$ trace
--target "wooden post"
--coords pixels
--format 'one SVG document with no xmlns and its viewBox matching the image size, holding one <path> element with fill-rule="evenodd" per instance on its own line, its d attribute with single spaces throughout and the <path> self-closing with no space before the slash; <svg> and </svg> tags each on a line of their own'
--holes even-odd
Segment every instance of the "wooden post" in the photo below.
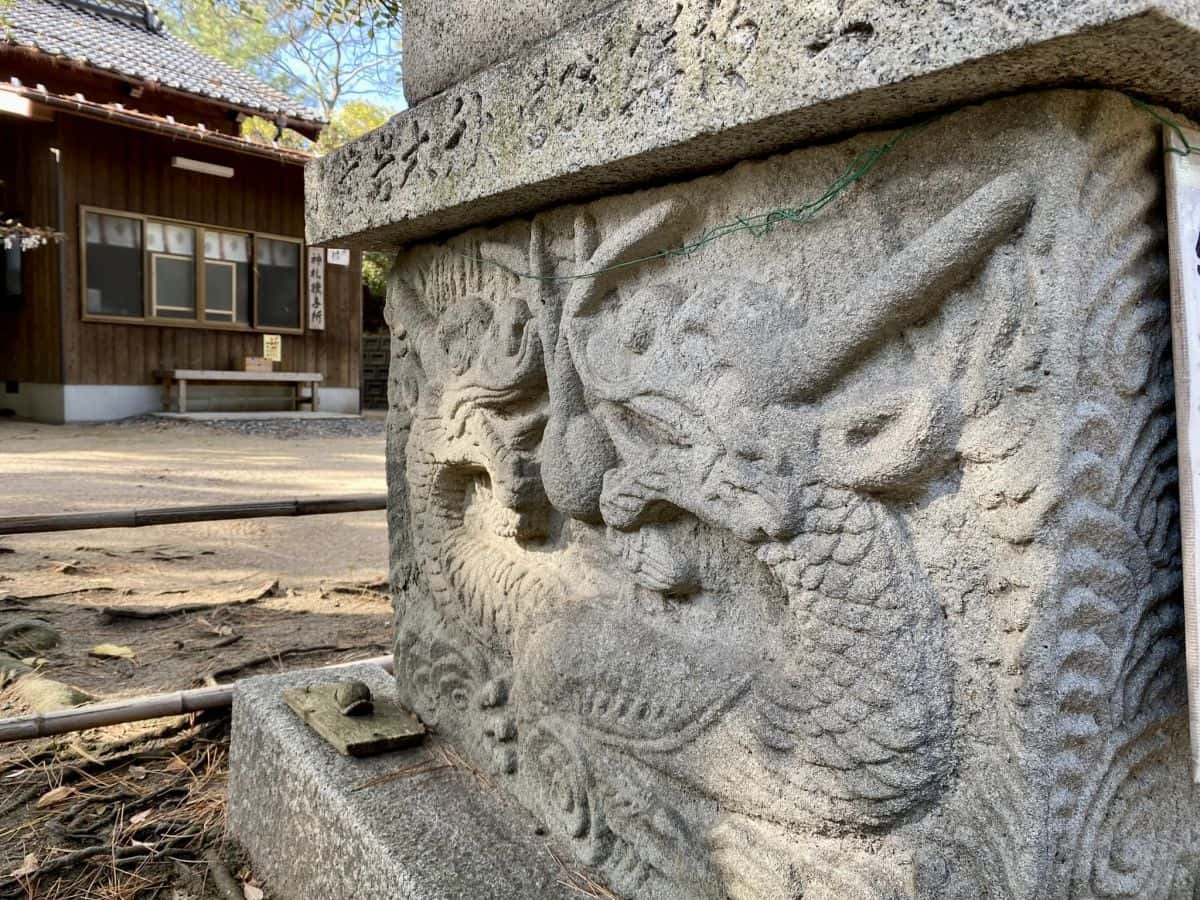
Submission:
<svg viewBox="0 0 1200 900">
<path fill-rule="evenodd" d="M 311 409 L 314 413 L 319 411 L 319 383 L 315 381 L 311 383 Z"/>
<path fill-rule="evenodd" d="M 187 379 L 180 379 L 178 383 L 178 411 L 181 413 L 185 413 L 187 404 Z"/>
</svg>

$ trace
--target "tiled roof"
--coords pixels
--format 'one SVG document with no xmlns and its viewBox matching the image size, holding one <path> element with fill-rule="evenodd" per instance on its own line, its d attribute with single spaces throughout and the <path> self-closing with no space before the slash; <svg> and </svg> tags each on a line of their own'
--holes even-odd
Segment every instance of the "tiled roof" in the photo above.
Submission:
<svg viewBox="0 0 1200 900">
<path fill-rule="evenodd" d="M 152 8 L 138 0 L 18 0 L 2 9 L 7 26 L 2 33 L 10 43 L 107 71 L 128 78 L 155 82 L 171 89 L 220 101 L 274 119 L 281 116 L 313 123 L 324 123 L 319 114 L 302 106 L 278 90 L 203 53 L 167 31 Z"/>
</svg>

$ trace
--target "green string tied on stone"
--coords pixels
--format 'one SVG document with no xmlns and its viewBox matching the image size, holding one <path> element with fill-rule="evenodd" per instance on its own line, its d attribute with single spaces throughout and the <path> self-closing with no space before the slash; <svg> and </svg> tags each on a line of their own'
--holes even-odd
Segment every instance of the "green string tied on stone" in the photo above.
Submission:
<svg viewBox="0 0 1200 900">
<path fill-rule="evenodd" d="M 687 243 L 589 272 L 566 275 L 542 275 L 516 270 L 496 260 L 461 253 L 456 254 L 472 261 L 491 265 L 518 278 L 549 282 L 559 282 L 593 278 L 611 272 L 659 260 L 690 257 L 709 244 L 734 234 L 745 232 L 756 238 L 766 237 L 780 224 L 807 224 L 848 189 L 867 176 L 892 149 L 915 131 L 929 124 L 931 119 L 904 128 L 885 143 L 867 149 L 858 154 L 843 173 L 836 178 L 819 197 L 801 206 L 780 208 L 749 216 L 739 216 L 732 221 L 712 226 L 694 240 Z"/>
<path fill-rule="evenodd" d="M 542 275 L 516 270 L 496 260 L 462 253 L 456 254 L 469 260 L 493 266 L 517 278 L 547 282 L 561 282 L 592 278 L 614 271 L 666 259 L 691 257 L 709 244 L 737 233 L 748 233 L 755 238 L 767 237 L 780 224 L 807 224 L 812 222 L 821 212 L 855 184 L 865 178 L 891 150 L 914 132 L 927 126 L 942 116 L 936 116 L 903 128 L 885 143 L 867 149 L 858 154 L 843 173 L 835 179 L 819 197 L 801 206 L 780 208 L 749 216 L 737 216 L 734 220 L 711 227 L 694 240 L 685 244 L 588 272 L 565 275 Z M 1200 152 L 1200 147 L 1190 144 L 1182 126 L 1141 100 L 1130 98 L 1132 103 L 1173 131 L 1183 148 L 1167 146 L 1166 152 L 1186 156 Z"/>
<path fill-rule="evenodd" d="M 1147 113 L 1174 133 L 1182 145 L 1182 148 L 1169 146 L 1165 148 L 1166 152 L 1186 157 L 1200 151 L 1200 147 L 1193 145 L 1188 141 L 1182 126 L 1173 120 L 1162 114 L 1149 104 L 1135 98 L 1130 98 L 1132 103 Z"/>
</svg>

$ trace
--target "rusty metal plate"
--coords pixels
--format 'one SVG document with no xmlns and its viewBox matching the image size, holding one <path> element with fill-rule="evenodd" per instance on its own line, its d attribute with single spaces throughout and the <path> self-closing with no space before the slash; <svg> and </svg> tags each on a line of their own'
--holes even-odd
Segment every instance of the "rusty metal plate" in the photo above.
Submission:
<svg viewBox="0 0 1200 900">
<path fill-rule="evenodd" d="M 423 740 L 427 731 L 416 716 L 393 701 L 373 698 L 374 710 L 368 715 L 344 715 L 336 695 L 343 682 L 331 682 L 284 690 L 283 700 L 308 726 L 343 755 L 354 757 L 370 756 L 419 745 Z"/>
</svg>

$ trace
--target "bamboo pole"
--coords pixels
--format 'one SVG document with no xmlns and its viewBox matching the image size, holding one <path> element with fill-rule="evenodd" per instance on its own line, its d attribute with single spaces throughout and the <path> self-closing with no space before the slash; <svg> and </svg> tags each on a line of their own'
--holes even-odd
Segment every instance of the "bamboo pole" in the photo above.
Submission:
<svg viewBox="0 0 1200 900">
<path fill-rule="evenodd" d="M 121 724 L 230 706 L 232 702 L 235 683 L 124 699 L 0 720 L 0 743 L 41 738 L 98 727 Z M 317 671 L 332 670 L 355 665 L 377 665 L 390 672 L 394 669 L 392 656 L 378 656 L 324 667 Z"/>
<path fill-rule="evenodd" d="M 130 528 L 204 521 L 333 514 L 387 509 L 387 496 L 380 495 L 358 495 L 323 498 L 299 498 L 271 501 L 177 507 L 0 517 L 0 535 L 8 535 L 111 528 Z"/>
</svg>

